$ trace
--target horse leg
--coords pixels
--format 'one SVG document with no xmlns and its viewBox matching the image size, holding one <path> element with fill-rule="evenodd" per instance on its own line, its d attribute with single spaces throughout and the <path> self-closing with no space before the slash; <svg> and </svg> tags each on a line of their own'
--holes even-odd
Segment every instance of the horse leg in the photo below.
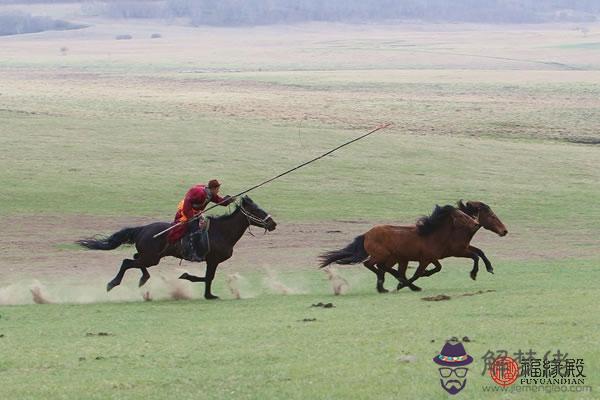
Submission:
<svg viewBox="0 0 600 400">
<path fill-rule="evenodd" d="M 107 284 L 107 292 L 111 290 L 120 284 L 123 278 L 125 271 L 129 269 L 134 267 L 135 260 L 131 259 L 124 259 L 118 272 L 114 278 Z"/>
<path fill-rule="evenodd" d="M 191 275 L 186 272 L 187 273 L 183 273 L 179 278 L 180 279 L 189 280 L 187 281 L 194 282 L 205 282 L 205 278 L 204 277 L 200 277 L 193 275 Z"/>
<path fill-rule="evenodd" d="M 143 286 L 147 282 L 150 277 L 148 270 L 148 268 L 158 264 L 160 261 L 160 256 L 154 256 L 148 257 L 144 258 L 136 258 L 134 262 L 132 267 L 138 268 L 142 271 L 142 275 L 139 281 L 139 287 Z"/>
<path fill-rule="evenodd" d="M 471 258 L 473 261 L 473 267 L 470 273 L 470 277 L 474 280 L 476 280 L 476 278 L 478 271 L 478 266 L 479 256 L 476 252 L 470 251 L 467 247 L 463 252 L 458 254 L 454 254 L 455 257 L 467 258 Z"/>
<path fill-rule="evenodd" d="M 408 265 L 408 261 L 401 260 L 403 261 L 398 261 L 398 272 L 400 276 L 405 280 L 403 281 L 408 281 L 407 276 L 406 278 L 406 273 Z M 397 290 L 399 290 L 406 286 L 406 284 L 400 283 L 398 283 L 397 288 Z"/>
<path fill-rule="evenodd" d="M 467 248 L 462 253 L 456 254 L 453 256 L 464 258 L 471 258 L 473 261 L 473 267 L 470 273 L 470 275 L 471 279 L 476 280 L 476 278 L 478 271 L 478 267 L 479 255 L 475 252 Z"/>
<path fill-rule="evenodd" d="M 207 262 L 207 266 L 205 278 L 205 292 L 204 297 L 208 300 L 218 299 L 219 297 L 212 294 L 211 289 L 211 285 L 215 275 L 216 269 L 219 264 L 213 261 L 211 262 Z"/>
<path fill-rule="evenodd" d="M 375 262 L 373 259 L 369 258 L 369 259 L 364 262 L 363 263 L 363 267 L 364 266 L 371 271 L 377 275 L 377 281 L 376 288 L 379 293 L 384 293 L 389 292 L 383 287 L 385 271 L 381 271 L 379 268 L 375 267 Z"/>
<path fill-rule="evenodd" d="M 380 270 L 379 265 L 375 266 L 376 262 L 373 258 L 369 257 L 366 261 L 363 262 L 363 266 L 365 267 L 377 275 L 377 281 L 376 288 L 379 293 L 387 293 L 388 291 L 383 286 L 385 278 L 385 271 Z"/>
<path fill-rule="evenodd" d="M 150 275 L 148 272 L 146 267 L 140 267 L 141 273 L 142 271 L 142 276 L 139 281 L 139 287 L 141 287 L 147 282 L 150 277 Z M 135 259 L 133 260 L 138 260 L 140 257 L 139 253 L 135 253 L 133 257 Z"/>
<path fill-rule="evenodd" d="M 377 264 L 377 270 L 375 271 L 377 276 L 377 291 L 380 293 L 387 293 L 389 292 L 384 286 L 386 269 L 384 264 Z"/>
<path fill-rule="evenodd" d="M 412 278 L 408 281 L 410 283 L 409 288 L 414 291 L 419 291 L 423 290 L 419 287 L 413 284 L 412 283 L 420 277 L 424 275 L 422 274 L 426 271 L 426 267 L 430 264 L 427 262 L 420 261 L 417 269 L 415 273 Z"/>
<path fill-rule="evenodd" d="M 422 277 L 427 277 L 432 275 L 440 271 L 442 267 L 438 260 L 435 260 L 432 262 L 434 265 L 436 267 L 430 270 L 425 270 L 422 275 Z"/>
<path fill-rule="evenodd" d="M 469 250 L 479 255 L 483 261 L 486 267 L 487 272 L 493 274 L 493 268 L 491 263 L 482 250 L 473 246 L 469 246 Z"/>
<path fill-rule="evenodd" d="M 395 262 L 391 262 L 391 263 L 382 264 L 378 264 L 378 267 L 385 272 L 387 272 L 394 276 L 399 282 L 399 287 L 400 285 L 403 287 L 410 284 L 406 278 L 402 276 L 399 272 L 393 269 Z"/>
<path fill-rule="evenodd" d="M 475 253 L 471 253 L 469 257 L 473 259 L 473 267 L 470 273 L 470 277 L 474 280 L 476 280 L 476 278 L 478 271 L 478 266 L 479 256 Z"/>
<path fill-rule="evenodd" d="M 107 284 L 107 291 L 109 291 L 116 286 L 120 284 L 124 276 L 125 271 L 131 268 L 139 268 L 142 272 L 142 276 L 138 285 L 141 286 L 150 278 L 150 274 L 148 273 L 147 268 L 158 264 L 160 260 L 160 257 L 156 258 L 154 257 L 150 258 L 134 257 L 134 260 L 128 259 L 123 260 L 123 263 L 118 273 L 112 281 Z"/>
<path fill-rule="evenodd" d="M 405 286 L 409 286 L 410 289 L 414 291 L 418 291 L 422 289 L 413 284 L 412 285 L 412 281 L 408 280 L 406 276 L 406 273 L 408 265 L 408 261 L 403 260 L 398 262 L 398 276 L 401 278 L 398 278 L 399 282 L 398 287 L 397 285 L 397 290 L 399 290 L 405 287 Z"/>
<path fill-rule="evenodd" d="M 140 267 L 142 274 L 142 276 L 139 281 L 139 287 L 141 287 L 147 282 L 150 277 L 150 275 L 148 272 L 147 267 Z"/>
</svg>

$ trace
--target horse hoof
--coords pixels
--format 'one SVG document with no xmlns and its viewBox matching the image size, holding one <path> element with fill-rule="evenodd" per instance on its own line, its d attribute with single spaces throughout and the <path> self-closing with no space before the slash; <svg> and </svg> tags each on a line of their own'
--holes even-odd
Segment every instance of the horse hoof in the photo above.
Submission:
<svg viewBox="0 0 600 400">
<path fill-rule="evenodd" d="M 206 298 L 204 299 L 209 300 L 215 300 L 219 299 L 219 297 L 214 295 L 209 295 L 204 297 Z"/>
<path fill-rule="evenodd" d="M 486 271 L 490 273 L 490 274 L 494 274 L 494 273 L 493 269 L 488 270 Z"/>
<path fill-rule="evenodd" d="M 139 283 L 139 287 L 141 287 L 149 280 L 147 279 L 141 278 L 143 279 L 140 279 Z"/>
<path fill-rule="evenodd" d="M 410 289 L 413 291 L 420 291 L 423 290 L 419 287 L 415 286 L 411 286 Z"/>
<path fill-rule="evenodd" d="M 476 278 L 477 274 L 472 272 L 471 271 L 470 276 L 472 280 L 476 280 Z"/>
<path fill-rule="evenodd" d="M 189 279 L 189 275 L 188 273 L 184 273 L 177 279 L 187 279 L 185 280 Z"/>
<path fill-rule="evenodd" d="M 378 293 L 387 293 L 390 291 L 384 288 L 377 288 Z"/>
<path fill-rule="evenodd" d="M 107 292 L 108 292 L 113 289 L 113 288 L 118 285 L 114 284 L 112 281 L 108 283 L 106 288 Z"/>
</svg>

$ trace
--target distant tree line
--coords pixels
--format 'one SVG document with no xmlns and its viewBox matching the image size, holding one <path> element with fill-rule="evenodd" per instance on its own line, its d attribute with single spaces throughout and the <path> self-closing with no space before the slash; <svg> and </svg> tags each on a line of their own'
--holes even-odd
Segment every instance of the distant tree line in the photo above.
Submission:
<svg viewBox="0 0 600 400">
<path fill-rule="evenodd" d="M 311 21 L 357 22 L 369 22 L 391 20 L 411 20 L 459 22 L 510 23 L 533 23 L 551 21 L 594 21 L 600 13 L 600 0 L 405 0 L 199 0 L 168 0 L 164 1 L 124 1 L 104 3 L 103 15 L 111 17 L 136 18 L 157 18 L 188 17 L 193 25 L 215 25 L 224 26 L 257 25 Z"/>
<path fill-rule="evenodd" d="M 9 13 L 7 14 L 0 14 L 0 36 L 28 33 L 42 32 L 49 30 L 60 30 L 77 29 L 85 27 L 85 25 L 75 24 L 66 21 L 53 19 L 49 17 L 31 16 L 30 14 L 22 13 Z"/>
<path fill-rule="evenodd" d="M 311 21 L 356 22 L 370 22 L 392 20 L 415 20 L 445 22 L 522 23 L 532 23 L 552 21 L 595 21 L 600 13 L 600 0 L 170 0 L 152 1 L 148 0 L 110 1 L 89 1 L 81 1 L 84 12 L 89 15 L 98 15 L 114 18 L 188 18 L 193 25 L 217 25 L 224 26 L 257 25 Z M 0 0 L 0 3 L 39 3 L 70 2 L 69 0 Z"/>
</svg>

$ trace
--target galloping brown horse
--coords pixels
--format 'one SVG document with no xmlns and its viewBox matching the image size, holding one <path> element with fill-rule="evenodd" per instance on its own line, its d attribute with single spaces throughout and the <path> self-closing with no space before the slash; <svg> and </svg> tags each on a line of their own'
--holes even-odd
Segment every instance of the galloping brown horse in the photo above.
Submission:
<svg viewBox="0 0 600 400">
<path fill-rule="evenodd" d="M 482 259 L 488 272 L 493 274 L 493 268 L 491 263 L 482 250 L 474 246 L 470 245 L 470 241 L 477 231 L 482 227 L 495 233 L 502 237 L 506 235 L 508 232 L 505 226 L 486 203 L 478 201 L 467 201 L 465 205 L 461 199 L 457 204 L 460 211 L 461 211 L 478 221 L 479 225 L 474 230 L 469 232 L 465 231 L 456 232 L 452 241 L 452 245 L 447 248 L 442 258 L 453 257 L 471 258 L 473 261 L 473 267 L 470 273 L 470 277 L 475 281 L 478 271 L 478 263 L 480 257 Z M 422 272 L 421 276 L 431 276 L 441 270 L 441 263 L 434 263 L 435 268 L 430 270 L 426 270 Z M 398 272 L 405 278 L 408 262 L 398 262 Z M 403 283 L 399 283 L 397 288 L 398 290 L 405 286 Z M 416 280 L 418 276 L 411 278 L 410 282 Z"/>
<path fill-rule="evenodd" d="M 472 216 L 452 206 L 436 207 L 430 216 L 420 218 L 415 225 L 404 226 L 382 225 L 376 226 L 364 234 L 359 236 L 345 248 L 324 253 L 321 257 L 321 268 L 335 262 L 339 264 L 354 264 L 362 262 L 364 266 L 377 275 L 377 290 L 381 293 L 388 291 L 383 287 L 385 272 L 389 273 L 396 277 L 400 283 L 397 288 L 408 286 L 413 290 L 422 290 L 412 283 L 421 276 L 429 276 L 441 270 L 441 265 L 438 260 L 449 256 L 472 257 L 476 266 L 481 250 L 474 248 L 470 251 L 469 242 L 481 225 L 478 219 L 483 213 L 475 208 L 478 203 L 481 209 L 485 208 L 483 203 L 469 201 L 466 206 L 460 202 L 465 210 L 471 212 Z M 490 209 L 484 218 L 488 228 L 493 225 L 500 235 L 506 235 L 506 229 Z M 419 261 L 419 266 L 413 277 L 408 281 L 406 277 L 406 268 L 409 261 Z M 431 262 L 436 268 L 428 272 L 426 268 Z M 397 262 L 399 266 L 398 272 L 392 268 Z"/>
<path fill-rule="evenodd" d="M 482 227 L 493 232 L 502 237 L 507 235 L 508 231 L 505 226 L 487 204 L 479 201 L 467 201 L 465 205 L 461 199 L 457 204 L 460 210 L 470 216 L 477 219 Z M 489 273 L 493 273 L 493 267 L 483 251 L 475 246 L 469 245 L 468 249 L 470 253 L 470 258 L 473 258 L 474 262 L 474 267 L 470 274 L 472 279 L 475 281 L 478 269 L 478 255 L 483 260 L 487 270 Z M 459 257 L 457 254 L 453 256 Z"/>
</svg>

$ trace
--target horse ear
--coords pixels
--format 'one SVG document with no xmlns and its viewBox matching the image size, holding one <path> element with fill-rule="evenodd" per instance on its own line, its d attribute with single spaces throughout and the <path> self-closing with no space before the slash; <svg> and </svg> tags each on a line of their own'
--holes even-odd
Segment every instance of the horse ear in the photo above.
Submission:
<svg viewBox="0 0 600 400">
<path fill-rule="evenodd" d="M 458 206 L 461 211 L 464 211 L 466 208 L 465 204 L 463 203 L 463 199 L 460 199 L 457 203 Z"/>
</svg>

